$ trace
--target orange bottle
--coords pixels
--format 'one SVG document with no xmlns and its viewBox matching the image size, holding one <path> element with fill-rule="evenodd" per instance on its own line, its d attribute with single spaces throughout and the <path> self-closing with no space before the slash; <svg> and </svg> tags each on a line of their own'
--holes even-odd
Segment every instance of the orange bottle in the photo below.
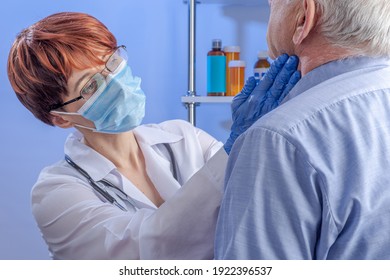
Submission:
<svg viewBox="0 0 390 280">
<path fill-rule="evenodd" d="M 267 59 L 268 55 L 268 52 L 266 51 L 259 51 L 257 57 L 258 55 L 258 59 L 256 62 L 254 66 L 254 73 L 255 79 L 261 79 L 270 66 L 270 64 Z"/>
<path fill-rule="evenodd" d="M 240 60 L 240 47 L 238 46 L 225 46 L 223 50 L 224 50 L 226 57 L 226 96 L 231 96 L 233 95 L 231 91 L 230 82 L 229 62 L 233 60 Z"/>
<path fill-rule="evenodd" d="M 230 86 L 229 84 L 230 91 L 232 96 L 234 96 L 240 92 L 241 92 L 245 82 L 245 69 L 246 65 L 245 61 L 239 60 L 233 60 L 229 62 Z"/>
</svg>

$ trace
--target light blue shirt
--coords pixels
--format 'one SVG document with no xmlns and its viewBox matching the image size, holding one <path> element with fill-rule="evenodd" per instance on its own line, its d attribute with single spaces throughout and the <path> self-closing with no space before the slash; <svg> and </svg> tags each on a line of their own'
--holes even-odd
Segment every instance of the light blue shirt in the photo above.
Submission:
<svg viewBox="0 0 390 280">
<path fill-rule="evenodd" d="M 315 69 L 302 78 L 286 98 L 283 104 L 256 122 L 245 134 L 238 138 L 230 154 L 225 181 L 225 190 L 217 225 L 215 251 L 215 259 L 390 259 L 390 59 L 361 57 L 331 62 Z"/>
</svg>

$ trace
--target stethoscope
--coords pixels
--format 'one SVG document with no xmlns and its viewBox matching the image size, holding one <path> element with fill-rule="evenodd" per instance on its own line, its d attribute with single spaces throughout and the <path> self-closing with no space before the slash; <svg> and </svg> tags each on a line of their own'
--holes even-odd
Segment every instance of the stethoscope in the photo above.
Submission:
<svg viewBox="0 0 390 280">
<path fill-rule="evenodd" d="M 65 161 L 69 164 L 76 170 L 84 177 L 85 177 L 94 190 L 100 194 L 104 198 L 109 202 L 124 211 L 127 211 L 127 208 L 120 203 L 115 197 L 120 198 L 125 204 L 129 204 L 135 211 L 139 209 L 136 204 L 134 200 L 119 188 L 109 181 L 110 180 L 103 179 L 96 181 L 82 168 L 78 165 L 67 155 L 65 155 Z M 164 144 L 170 156 L 173 167 L 173 177 L 177 180 L 176 162 L 171 148 L 168 144 Z M 99 184 L 103 185 L 103 189 L 100 185 Z"/>
</svg>

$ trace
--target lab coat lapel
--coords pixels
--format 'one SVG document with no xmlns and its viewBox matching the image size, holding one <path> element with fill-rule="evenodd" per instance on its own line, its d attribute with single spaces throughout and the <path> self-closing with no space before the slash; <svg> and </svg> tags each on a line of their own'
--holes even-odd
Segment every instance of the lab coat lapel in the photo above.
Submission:
<svg viewBox="0 0 390 280">
<path fill-rule="evenodd" d="M 171 161 L 163 144 L 172 144 L 181 141 L 183 137 L 174 133 L 169 132 L 162 129 L 156 125 L 148 125 L 139 127 L 134 130 L 134 133 L 143 153 L 145 159 L 147 174 L 160 194 L 163 199 L 166 200 L 170 198 L 181 186 L 173 177 L 171 169 Z"/>
<path fill-rule="evenodd" d="M 171 168 L 171 164 L 170 159 L 165 158 L 156 146 L 151 146 L 146 145 L 142 148 L 146 163 L 146 167 L 148 175 L 151 180 L 163 199 L 166 200 L 168 199 L 181 187 L 178 181 L 175 180 L 172 174 Z"/>
<path fill-rule="evenodd" d="M 122 189 L 135 203 L 138 209 L 139 208 L 149 208 L 153 209 L 157 208 L 133 183 L 121 174 L 116 170 L 110 174 L 105 178 L 109 180 L 110 181 L 115 185 L 119 187 L 122 187 Z"/>
</svg>

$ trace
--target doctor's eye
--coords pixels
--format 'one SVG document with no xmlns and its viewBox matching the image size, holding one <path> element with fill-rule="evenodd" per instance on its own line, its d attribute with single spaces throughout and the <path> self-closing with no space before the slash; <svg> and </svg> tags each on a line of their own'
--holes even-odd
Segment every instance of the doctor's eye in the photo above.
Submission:
<svg viewBox="0 0 390 280">
<path fill-rule="evenodd" d="M 91 81 L 83 88 L 82 93 L 83 97 L 87 97 L 91 95 L 96 92 L 98 87 L 97 84 L 96 80 L 92 80 L 94 81 Z"/>
<path fill-rule="evenodd" d="M 104 82 L 104 76 L 103 78 L 96 74 L 90 79 L 82 89 L 81 91 L 81 95 L 85 98 L 87 99 L 95 93 Z"/>
</svg>

